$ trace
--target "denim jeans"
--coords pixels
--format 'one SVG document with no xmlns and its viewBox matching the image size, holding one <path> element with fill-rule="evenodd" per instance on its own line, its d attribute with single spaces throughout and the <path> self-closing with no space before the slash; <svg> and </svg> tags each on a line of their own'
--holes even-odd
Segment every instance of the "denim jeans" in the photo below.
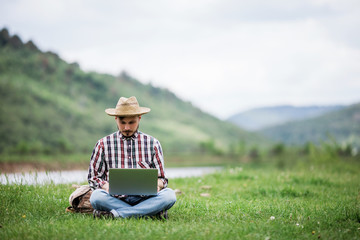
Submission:
<svg viewBox="0 0 360 240">
<path fill-rule="evenodd" d="M 90 199 L 90 203 L 94 209 L 104 211 L 108 211 L 112 212 L 115 217 L 119 217 L 123 218 L 134 217 L 151 216 L 155 215 L 161 211 L 170 209 L 174 205 L 176 201 L 176 196 L 174 191 L 170 188 L 166 188 L 160 191 L 154 196 L 148 196 L 144 197 L 140 196 L 128 196 L 121 200 L 111 195 L 103 189 L 98 189 L 93 192 Z"/>
</svg>

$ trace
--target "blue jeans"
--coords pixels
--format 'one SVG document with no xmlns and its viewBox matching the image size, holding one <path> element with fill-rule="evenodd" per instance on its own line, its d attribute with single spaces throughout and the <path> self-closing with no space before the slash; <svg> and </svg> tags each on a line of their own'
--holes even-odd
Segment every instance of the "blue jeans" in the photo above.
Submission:
<svg viewBox="0 0 360 240">
<path fill-rule="evenodd" d="M 138 196 L 128 196 L 122 199 L 121 200 L 111 195 L 103 189 L 98 189 L 93 192 L 90 198 L 90 202 L 93 208 L 97 210 L 106 211 L 110 211 L 116 217 L 126 218 L 131 217 L 153 216 L 162 211 L 170 209 L 174 205 L 176 201 L 176 196 L 174 191 L 169 188 L 165 188 L 159 192 L 154 196 L 148 196 L 144 197 Z"/>
</svg>

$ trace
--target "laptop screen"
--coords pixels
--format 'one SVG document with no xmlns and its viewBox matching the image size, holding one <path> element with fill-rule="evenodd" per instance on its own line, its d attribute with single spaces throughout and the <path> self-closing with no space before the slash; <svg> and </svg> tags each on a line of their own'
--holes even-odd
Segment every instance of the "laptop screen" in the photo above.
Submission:
<svg viewBox="0 0 360 240">
<path fill-rule="evenodd" d="M 112 195 L 157 195 L 157 189 L 158 169 L 113 169 L 115 168 L 109 170 L 109 193 Z"/>
</svg>

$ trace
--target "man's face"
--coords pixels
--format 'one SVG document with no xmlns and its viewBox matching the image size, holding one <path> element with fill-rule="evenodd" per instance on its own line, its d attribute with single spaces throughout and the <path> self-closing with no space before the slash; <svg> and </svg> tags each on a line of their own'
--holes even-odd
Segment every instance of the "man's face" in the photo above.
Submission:
<svg viewBox="0 0 360 240">
<path fill-rule="evenodd" d="M 137 130 L 139 126 L 139 121 L 140 123 L 141 116 L 122 117 L 120 117 L 116 116 L 115 118 L 119 131 L 126 137 L 131 137 Z"/>
</svg>

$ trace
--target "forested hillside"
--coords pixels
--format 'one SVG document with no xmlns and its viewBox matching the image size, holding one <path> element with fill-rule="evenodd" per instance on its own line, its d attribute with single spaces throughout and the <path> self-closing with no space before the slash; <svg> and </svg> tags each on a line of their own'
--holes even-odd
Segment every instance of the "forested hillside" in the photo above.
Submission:
<svg viewBox="0 0 360 240">
<path fill-rule="evenodd" d="M 310 119 L 301 121 L 297 121 L 261 130 L 259 133 L 263 134 L 272 139 L 286 143 L 293 144 L 302 144 L 306 142 L 312 142 L 317 143 L 331 139 L 340 143 L 345 142 L 354 144 L 360 147 L 360 103 L 349 106 L 343 109 L 324 114 L 324 115 Z"/>
<path fill-rule="evenodd" d="M 263 139 L 255 134 L 251 134 L 229 123 L 220 120 L 203 112 L 188 102 L 184 102 L 168 90 L 155 87 L 150 84 L 145 85 L 123 72 L 117 76 L 92 72 L 84 72 L 77 63 L 67 63 L 54 53 L 40 51 L 32 41 L 25 43 L 17 36 L 11 36 L 6 28 L 0 32 L 0 94 L 1 98 L 0 113 L 0 154 L 10 154 L 14 153 L 29 154 L 42 154 L 90 152 L 98 139 L 117 130 L 114 119 L 105 114 L 104 109 L 115 106 L 120 96 L 136 96 L 140 104 L 153 109 L 150 113 L 143 116 L 139 130 L 155 136 L 160 140 L 165 150 L 172 152 L 217 151 L 224 151 L 240 142 L 250 145 L 264 143 Z"/>
</svg>

